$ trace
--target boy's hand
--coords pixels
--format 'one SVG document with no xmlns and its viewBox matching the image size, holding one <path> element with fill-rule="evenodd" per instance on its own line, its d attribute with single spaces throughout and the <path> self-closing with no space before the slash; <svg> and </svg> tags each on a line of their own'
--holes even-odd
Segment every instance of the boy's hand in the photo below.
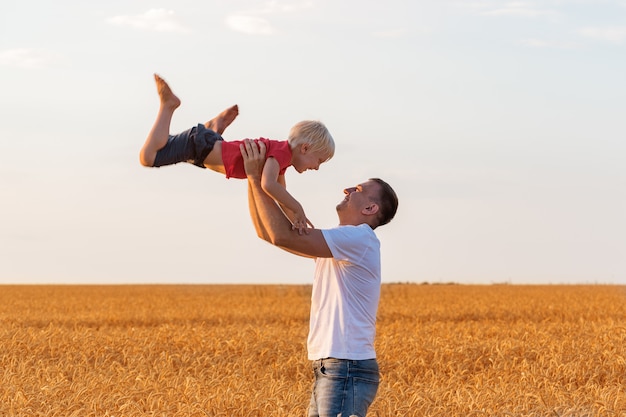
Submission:
<svg viewBox="0 0 626 417">
<path fill-rule="evenodd" d="M 286 213 L 292 224 L 292 230 L 297 230 L 300 235 L 304 234 L 302 233 L 308 234 L 309 232 L 308 228 L 314 228 L 313 224 L 310 221 L 305 215 L 303 211 L 298 212 L 294 212 L 285 208 L 284 210 Z"/>
<path fill-rule="evenodd" d="M 266 148 L 265 144 L 262 142 L 254 142 L 248 139 L 246 139 L 240 146 L 240 151 L 242 155 L 246 174 L 247 174 L 248 178 L 256 180 L 260 180 L 265 162 Z"/>
<path fill-rule="evenodd" d="M 303 233 L 308 234 L 309 234 L 309 228 L 314 228 L 313 224 L 307 219 L 306 218 L 303 220 L 299 220 L 295 221 L 292 225 L 292 230 L 296 230 L 297 229 L 299 234 L 302 235 Z"/>
</svg>

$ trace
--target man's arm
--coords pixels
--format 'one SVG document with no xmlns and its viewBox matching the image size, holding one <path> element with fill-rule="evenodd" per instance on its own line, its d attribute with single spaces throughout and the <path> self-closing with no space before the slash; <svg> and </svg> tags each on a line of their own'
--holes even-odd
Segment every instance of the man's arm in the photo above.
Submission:
<svg viewBox="0 0 626 417">
<path fill-rule="evenodd" d="M 261 186 L 261 175 L 265 153 L 265 145 L 261 142 L 256 146 L 247 141 L 240 146 L 248 179 L 250 215 L 257 231 L 258 236 L 272 244 L 292 253 L 307 257 L 333 257 L 321 231 L 317 229 L 309 229 L 309 234 L 301 234 L 293 230 L 291 223 L 274 200 L 264 192 Z"/>
<path fill-rule="evenodd" d="M 260 220 L 254 199 L 251 186 L 248 184 L 248 200 L 250 216 L 258 236 L 260 238 L 264 240 L 269 241 L 270 238 L 266 230 L 262 224 Z"/>
</svg>

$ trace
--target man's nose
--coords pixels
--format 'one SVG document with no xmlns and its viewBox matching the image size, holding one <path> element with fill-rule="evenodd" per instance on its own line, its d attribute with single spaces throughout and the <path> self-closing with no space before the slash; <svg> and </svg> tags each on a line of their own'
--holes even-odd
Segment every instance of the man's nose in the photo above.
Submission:
<svg viewBox="0 0 626 417">
<path fill-rule="evenodd" d="M 356 187 L 348 187 L 350 188 L 345 188 L 344 190 L 344 194 L 348 195 L 352 193 L 356 190 Z"/>
</svg>

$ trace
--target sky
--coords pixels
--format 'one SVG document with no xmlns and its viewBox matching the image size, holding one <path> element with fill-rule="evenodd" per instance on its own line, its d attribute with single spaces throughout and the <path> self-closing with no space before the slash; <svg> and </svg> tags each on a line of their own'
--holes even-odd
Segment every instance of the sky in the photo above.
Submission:
<svg viewBox="0 0 626 417">
<path fill-rule="evenodd" d="M 91 2 L 72 0 L 2 0 L 0 10 L 0 284 L 291 284 L 312 283 L 313 261 L 284 252 L 257 238 L 248 215 L 246 183 L 186 164 L 157 168 L 141 167 L 137 156 L 159 108 L 152 73 L 160 74 L 182 100 L 170 126 L 173 134 L 208 120 L 228 106 L 238 103 L 240 115 L 224 134 L 225 139 L 266 137 L 283 141 L 294 123 L 308 119 L 321 120 L 337 142 L 335 157 L 315 171 L 286 173 L 287 187 L 318 229 L 337 226 L 335 207 L 343 198 L 343 189 L 378 176 L 394 187 L 401 203 L 395 220 L 376 230 L 382 245 L 383 282 L 490 284 L 626 284 L 626 0 L 457 1 L 447 0 L 334 1 L 154 0 Z"/>
</svg>

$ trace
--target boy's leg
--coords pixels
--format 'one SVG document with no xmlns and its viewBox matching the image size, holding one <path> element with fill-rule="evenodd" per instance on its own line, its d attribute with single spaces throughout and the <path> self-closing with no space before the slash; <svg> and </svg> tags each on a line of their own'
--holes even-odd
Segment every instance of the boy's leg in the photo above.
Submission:
<svg viewBox="0 0 626 417">
<path fill-rule="evenodd" d="M 166 82 L 158 75 L 154 73 L 154 77 L 160 99 L 160 105 L 156 120 L 140 152 L 140 163 L 145 166 L 152 167 L 156 156 L 157 152 L 167 144 L 171 120 L 174 112 L 181 103 L 180 99 L 174 94 Z"/>
<path fill-rule="evenodd" d="M 238 114 L 238 105 L 234 105 L 223 111 L 218 115 L 212 119 L 205 123 L 205 127 L 214 131 L 221 135 L 224 131 L 234 120 Z"/>
<path fill-rule="evenodd" d="M 216 142 L 224 140 L 220 134 L 209 127 L 214 127 L 222 131 L 233 121 L 237 114 L 237 105 L 225 110 L 210 121 L 204 124 L 200 124 L 180 133 L 173 135 L 169 135 L 165 145 L 157 151 L 150 166 L 157 167 L 176 164 L 180 162 L 186 162 L 191 163 L 202 168 L 208 167 L 219 172 L 224 172 L 218 167 L 222 164 L 221 151 L 214 155 L 212 151 Z"/>
</svg>

